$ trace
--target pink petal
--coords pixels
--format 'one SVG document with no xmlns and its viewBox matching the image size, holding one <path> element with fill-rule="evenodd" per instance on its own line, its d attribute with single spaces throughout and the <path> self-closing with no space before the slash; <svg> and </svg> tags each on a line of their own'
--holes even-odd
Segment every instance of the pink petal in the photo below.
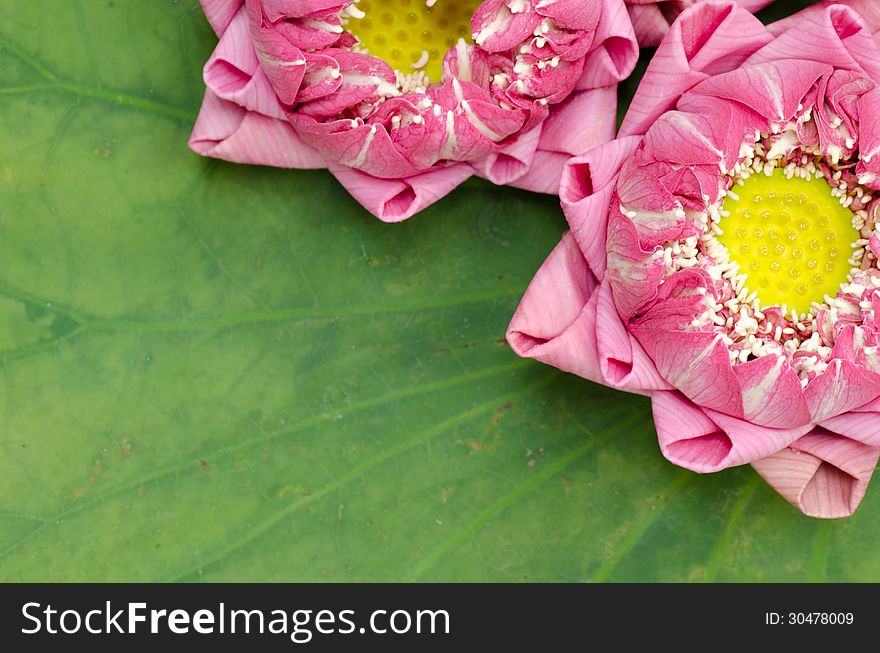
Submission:
<svg viewBox="0 0 880 653">
<path fill-rule="evenodd" d="M 432 170 L 416 175 L 399 179 L 381 179 L 348 167 L 334 164 L 330 166 L 330 171 L 352 196 L 370 212 L 384 222 L 400 222 L 429 206 L 450 192 L 472 174 L 472 169 L 467 164 L 458 164 Z"/>
<path fill-rule="evenodd" d="M 641 138 L 629 137 L 604 144 L 570 160 L 563 172 L 559 190 L 563 210 L 580 248 L 593 273 L 600 279 L 604 278 L 607 266 L 606 248 L 608 212 L 621 166 L 632 154 L 640 142 Z"/>
<path fill-rule="evenodd" d="M 513 146 L 509 146 L 496 154 L 491 154 L 483 161 L 473 164 L 478 173 L 496 183 L 508 184 L 533 191 L 557 194 L 564 164 L 573 155 L 580 154 L 612 139 L 616 125 L 616 85 L 573 93 L 567 100 L 556 106 L 539 128 L 519 138 Z M 531 136 L 540 136 L 540 140 L 530 141 Z"/>
<path fill-rule="evenodd" d="M 781 355 L 766 355 L 732 367 L 739 383 L 742 400 L 744 418 L 757 424 L 777 428 L 788 428 L 801 426 L 810 422 L 810 413 L 797 375 L 786 357 Z"/>
<path fill-rule="evenodd" d="M 611 213 L 608 217 L 606 246 L 607 258 L 607 266 L 605 274 L 612 284 L 618 309 L 622 316 L 628 320 L 638 313 L 646 304 L 654 299 L 665 274 L 665 267 L 662 247 L 656 246 L 643 247 L 637 230 L 632 221 L 623 215 L 616 209 L 611 209 Z"/>
<path fill-rule="evenodd" d="M 668 29 L 670 24 L 656 3 L 637 4 L 630 2 L 628 8 L 634 31 L 637 37 L 640 46 L 644 48 L 658 46 Z"/>
<path fill-rule="evenodd" d="M 845 437 L 829 433 L 820 427 L 799 439 L 789 447 L 761 460 L 751 463 L 756 471 L 787 500 L 808 516 L 823 518 L 840 518 L 853 514 L 863 498 L 880 455 L 880 449 L 862 444 Z"/>
<path fill-rule="evenodd" d="M 350 0 L 247 0 L 260 6 L 263 15 L 271 22 L 276 22 L 286 18 L 299 18 L 318 13 L 324 13 L 332 9 L 341 9 Z"/>
<path fill-rule="evenodd" d="M 820 13 L 833 4 L 844 5 L 853 9 L 859 14 L 868 26 L 870 32 L 874 34 L 874 38 L 880 43 L 880 4 L 875 0 L 824 0 L 804 9 L 793 15 L 769 25 L 768 29 L 775 35 L 785 32 L 807 17 L 811 17 Z"/>
<path fill-rule="evenodd" d="M 238 10 L 243 3 L 243 0 L 199 0 L 208 21 L 218 36 L 222 36 Z"/>
<path fill-rule="evenodd" d="M 617 91 L 616 85 L 612 85 L 574 93 L 566 100 L 554 108 L 542 125 L 541 137 L 538 149 L 546 151 L 559 152 L 574 156 L 582 154 L 593 148 L 613 139 L 616 127 Z"/>
<path fill-rule="evenodd" d="M 510 186 L 528 191 L 555 195 L 559 193 L 559 186 L 564 167 L 570 159 L 570 155 L 553 152 L 537 150 L 528 173 L 509 183 Z"/>
<path fill-rule="evenodd" d="M 279 104 L 274 90 L 260 65 L 252 42 L 247 12 L 243 6 L 230 23 L 204 68 L 203 74 L 206 85 L 211 91 L 222 99 L 234 102 L 251 111 L 256 111 L 268 116 L 282 119 L 286 116 Z"/>
<path fill-rule="evenodd" d="M 524 295 L 507 331 L 507 340 L 518 355 L 535 359 L 596 382 L 640 393 L 669 387 L 658 374 L 640 346 L 626 331 L 613 305 L 607 284 L 600 285 L 588 267 L 571 234 L 566 234 L 541 267 Z"/>
<path fill-rule="evenodd" d="M 288 122 L 247 111 L 236 104 L 217 97 L 210 90 L 206 90 L 203 103 L 189 142 L 190 147 L 199 154 L 239 163 L 266 165 L 287 168 L 313 169 L 327 167 L 324 159 L 302 141 Z"/>
<path fill-rule="evenodd" d="M 877 31 L 878 10 L 874 1 L 858 6 L 872 20 L 873 26 L 867 25 L 863 17 L 854 9 L 838 3 L 798 13 L 786 20 L 775 24 L 771 29 L 778 37 L 769 45 L 750 58 L 749 63 L 758 63 L 783 59 L 790 59 L 819 62 L 836 68 L 863 71 L 875 81 L 880 82 L 880 51 L 871 30 Z M 822 48 L 814 47 L 821 42 Z"/>
<path fill-rule="evenodd" d="M 628 8 L 639 43 L 641 47 L 652 47 L 659 44 L 672 22 L 678 16 L 672 12 L 679 11 L 696 0 L 687 0 L 670 3 L 663 0 L 627 0 Z M 735 0 L 743 7 L 753 13 L 771 3 L 774 0 Z M 660 10 L 660 5 L 664 5 L 664 11 Z"/>
<path fill-rule="evenodd" d="M 512 183 L 527 174 L 532 164 L 541 134 L 541 125 L 520 136 L 511 144 L 479 161 L 472 164 L 479 176 L 483 177 L 496 184 L 502 185 Z"/>
<path fill-rule="evenodd" d="M 541 16 L 535 12 L 534 7 L 529 0 L 522 2 L 522 9 L 517 13 L 513 13 L 505 0 L 485 0 L 474 14 L 471 20 L 471 29 L 476 44 L 486 51 L 491 52 L 501 52 L 517 47 L 531 35 L 541 20 Z"/>
<path fill-rule="evenodd" d="M 877 398 L 880 393 L 880 383 L 877 375 L 851 362 L 837 358 L 830 361 L 825 371 L 809 382 L 804 391 L 804 395 L 810 410 L 812 421 L 820 422 L 857 408 Z"/>
<path fill-rule="evenodd" d="M 747 11 L 732 2 L 701 2 L 686 10 L 670 29 L 649 65 L 632 102 L 620 130 L 620 135 L 644 134 L 660 115 L 675 105 L 682 93 L 708 77 L 735 69 L 757 50 L 769 42 L 772 38 L 763 25 Z"/>
<path fill-rule="evenodd" d="M 860 98 L 858 106 L 860 125 L 860 160 L 855 171 L 864 184 L 869 184 L 876 189 L 880 189 L 880 85 Z"/>
<path fill-rule="evenodd" d="M 777 429 L 764 427 L 714 411 L 703 409 L 676 391 L 652 393 L 652 408 L 660 446 L 665 457 L 675 464 L 700 473 L 712 472 L 761 459 L 789 445 L 811 429 L 809 425 L 793 429 Z"/>
<path fill-rule="evenodd" d="M 794 117 L 803 99 L 821 76 L 831 69 L 826 65 L 814 62 L 795 60 L 782 60 L 744 66 L 736 70 L 710 78 L 692 90 L 697 94 L 717 97 L 738 102 L 771 121 L 786 122 Z"/>
<path fill-rule="evenodd" d="M 261 68 L 270 82 L 281 102 L 291 105 L 297 100 L 297 95 L 306 70 L 307 59 L 299 48 L 293 45 L 277 31 L 271 29 L 267 30 L 257 29 L 251 31 L 253 36 L 252 45 L 261 64 Z"/>
<path fill-rule="evenodd" d="M 819 425 L 828 430 L 873 447 L 880 447 L 880 410 L 873 408 L 869 404 L 854 410 L 822 421 Z"/>
<path fill-rule="evenodd" d="M 578 90 L 601 87 L 617 83 L 630 75 L 638 59 L 638 45 L 623 0 L 605 0 L 602 5 L 602 12 L 593 40 L 593 48 L 585 57 L 582 75 L 577 85 Z"/>
</svg>

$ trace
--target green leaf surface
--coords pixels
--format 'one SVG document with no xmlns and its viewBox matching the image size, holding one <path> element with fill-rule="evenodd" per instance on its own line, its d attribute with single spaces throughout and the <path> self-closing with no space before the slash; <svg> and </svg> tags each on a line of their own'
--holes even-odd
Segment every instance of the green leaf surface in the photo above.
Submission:
<svg viewBox="0 0 880 653">
<path fill-rule="evenodd" d="M 503 342 L 504 328 L 532 274 L 566 228 L 555 199 L 472 181 L 412 221 L 383 225 L 363 211 L 328 174 L 233 165 L 199 158 L 185 147 L 203 90 L 200 71 L 216 40 L 196 3 L 161 0 L 1 0 L 0 5 L 0 559 L 0 578 L 11 581 L 151 581 L 155 580 L 324 581 L 879 580 L 880 496 L 873 488 L 854 518 L 833 522 L 810 521 L 783 501 L 747 468 L 702 477 L 673 467 L 659 454 L 647 399 L 619 393 L 516 357 Z"/>
</svg>

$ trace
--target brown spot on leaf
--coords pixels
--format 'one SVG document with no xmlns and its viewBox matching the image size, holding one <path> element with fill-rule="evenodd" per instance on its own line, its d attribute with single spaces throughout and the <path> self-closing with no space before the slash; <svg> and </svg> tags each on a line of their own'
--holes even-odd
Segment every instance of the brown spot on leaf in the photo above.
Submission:
<svg viewBox="0 0 880 653">
<path fill-rule="evenodd" d="M 97 479 L 101 472 L 101 459 L 100 458 L 96 458 L 93 470 L 83 486 L 73 492 L 73 497 L 76 501 L 83 496 L 94 483 Z"/>
</svg>

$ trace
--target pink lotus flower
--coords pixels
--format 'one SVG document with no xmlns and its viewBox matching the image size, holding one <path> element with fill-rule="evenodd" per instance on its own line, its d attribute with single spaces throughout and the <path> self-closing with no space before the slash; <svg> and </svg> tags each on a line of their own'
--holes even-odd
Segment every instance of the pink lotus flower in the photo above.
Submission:
<svg viewBox="0 0 880 653">
<path fill-rule="evenodd" d="M 471 175 L 540 192 L 555 193 L 566 159 L 614 137 L 617 82 L 631 72 L 639 52 L 622 0 L 487 0 L 481 4 L 470 0 L 357 0 L 201 0 L 205 13 L 221 40 L 204 69 L 207 92 L 189 144 L 197 153 L 237 162 L 293 168 L 328 168 L 359 202 L 382 220 L 393 222 L 405 219 L 440 198 Z M 386 54 L 387 61 L 366 51 Z M 464 41 L 473 32 L 473 45 Z"/>
<path fill-rule="evenodd" d="M 671 462 L 701 473 L 749 463 L 790 502 L 812 517 L 839 517 L 851 514 L 861 501 L 880 454 L 880 235 L 874 231 L 880 208 L 880 50 L 875 36 L 880 28 L 880 13 L 868 1 L 826 5 L 767 28 L 735 2 L 699 3 L 682 14 L 662 42 L 636 94 L 617 139 L 568 162 L 559 192 L 570 229 L 537 273 L 512 320 L 506 337 L 515 351 L 602 384 L 650 396 L 661 450 Z"/>
<path fill-rule="evenodd" d="M 659 44 L 673 22 L 683 11 L 695 3 L 705 0 L 626 0 L 627 6 L 640 47 L 652 47 Z M 742 6 L 752 12 L 756 11 L 770 4 L 774 0 L 735 0 Z"/>
</svg>

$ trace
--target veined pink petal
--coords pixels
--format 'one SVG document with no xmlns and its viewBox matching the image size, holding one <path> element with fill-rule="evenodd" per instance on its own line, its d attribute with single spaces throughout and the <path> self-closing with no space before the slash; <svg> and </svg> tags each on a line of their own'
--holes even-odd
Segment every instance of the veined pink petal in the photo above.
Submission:
<svg viewBox="0 0 880 653">
<path fill-rule="evenodd" d="M 785 123 L 793 118 L 804 98 L 823 73 L 829 72 L 832 68 L 821 63 L 796 60 L 774 60 L 759 64 L 746 66 L 721 75 L 711 77 L 693 89 L 694 94 L 707 95 L 737 102 L 771 121 Z M 742 140 L 742 134 L 738 140 Z"/>
<path fill-rule="evenodd" d="M 842 5 L 852 8 L 862 17 L 876 41 L 880 44 L 880 5 L 874 0 L 821 0 L 814 4 L 793 15 L 771 24 L 767 27 L 774 35 L 778 35 L 795 26 L 805 18 L 814 16 L 821 13 L 829 6 L 835 4 Z"/>
<path fill-rule="evenodd" d="M 880 191 L 880 85 L 860 98 L 858 108 L 860 123 L 860 159 L 855 170 L 857 174 L 864 184 Z"/>
<path fill-rule="evenodd" d="M 637 3 L 630 0 L 627 5 L 635 34 L 641 47 L 653 47 L 659 45 L 669 28 L 670 22 L 662 13 L 658 4 L 654 2 Z"/>
<path fill-rule="evenodd" d="M 243 0 L 199 0 L 208 21 L 216 34 L 220 36 L 224 33 L 241 5 L 243 4 Z"/>
<path fill-rule="evenodd" d="M 563 173 L 559 191 L 563 209 L 573 233 L 592 271 L 600 280 L 604 278 L 607 267 L 606 247 L 608 214 L 621 166 L 633 154 L 641 139 L 633 136 L 603 144 L 569 161 Z"/>
<path fill-rule="evenodd" d="M 537 13 L 543 16 L 551 18 L 556 25 L 569 30 L 587 30 L 595 28 L 600 19 L 602 8 L 601 3 L 590 3 L 586 5 L 578 0 L 537 0 L 535 4 Z"/>
<path fill-rule="evenodd" d="M 350 194 L 369 211 L 383 221 L 391 223 L 398 222 L 410 217 L 449 193 L 472 174 L 472 169 L 467 164 L 456 164 L 400 179 L 380 179 L 349 167 L 332 164 L 329 169 Z"/>
<path fill-rule="evenodd" d="M 790 59 L 820 62 L 841 69 L 863 72 L 876 81 L 880 81 L 880 50 L 863 18 L 851 8 L 841 5 L 831 5 L 819 11 L 795 15 L 798 19 L 791 29 L 779 34 L 772 43 L 749 59 L 749 63 L 759 63 L 781 59 Z M 809 45 L 815 43 L 822 43 L 821 53 Z"/>
<path fill-rule="evenodd" d="M 607 284 L 599 284 L 587 265 L 571 234 L 566 234 L 539 270 L 522 299 L 507 331 L 508 342 L 518 355 L 533 358 L 594 381 L 639 393 L 670 387 L 658 374 L 639 344 L 626 332 L 614 307 Z"/>
<path fill-rule="evenodd" d="M 555 108 L 542 125 L 541 138 L 538 146 L 540 150 L 563 153 L 571 156 L 578 155 L 612 140 L 616 129 L 617 88 L 612 85 L 574 93 L 566 100 Z"/>
<path fill-rule="evenodd" d="M 266 30 L 254 29 L 252 33 L 252 45 L 261 64 L 262 69 L 281 102 L 290 105 L 296 101 L 306 70 L 307 59 L 303 52 L 274 30 Z"/>
<path fill-rule="evenodd" d="M 552 194 L 558 194 L 560 181 L 565 165 L 571 159 L 569 155 L 555 152 L 536 150 L 531 167 L 528 173 L 509 183 L 510 186 L 533 192 Z"/>
<path fill-rule="evenodd" d="M 490 154 L 484 162 L 477 162 L 473 164 L 478 173 L 496 183 L 504 183 L 533 191 L 557 194 L 564 165 L 570 157 L 610 141 L 616 127 L 616 86 L 609 86 L 574 93 L 554 109 L 540 127 L 522 136 L 511 146 L 507 146 L 497 154 Z M 540 137 L 535 142 L 530 137 Z"/>
<path fill-rule="evenodd" d="M 804 395 L 810 410 L 812 421 L 821 422 L 861 406 L 877 398 L 880 393 L 880 383 L 878 375 L 848 361 L 838 358 L 830 361 L 826 371 L 808 383 Z"/>
<path fill-rule="evenodd" d="M 326 167 L 326 162 L 320 155 L 304 143 L 288 122 L 246 110 L 236 104 L 217 97 L 210 90 L 206 90 L 205 97 L 189 143 L 190 147 L 199 154 L 238 163 L 265 165 L 287 168 L 314 169 Z"/>
<path fill-rule="evenodd" d="M 744 418 L 757 424 L 777 428 L 791 428 L 810 423 L 810 413 L 797 376 L 786 357 L 779 355 L 766 355 L 735 366 L 733 370 L 739 384 L 742 397 L 743 413 Z"/>
<path fill-rule="evenodd" d="M 761 459 L 791 444 L 811 429 L 810 425 L 792 429 L 777 429 L 764 427 L 714 411 L 703 409 L 676 391 L 652 393 L 652 408 L 660 446 L 665 457 L 675 464 L 700 473 L 713 472 Z"/>
<path fill-rule="evenodd" d="M 819 425 L 830 431 L 873 447 L 880 447 L 880 405 L 875 401 L 843 414 L 822 421 Z"/>
<path fill-rule="evenodd" d="M 575 87 L 579 90 L 602 87 L 617 83 L 630 75 L 638 59 L 638 47 L 632 27 L 622 0 L 607 0 L 603 5 L 600 18 L 593 41 L 595 48 L 585 56 L 582 76 Z"/>
<path fill-rule="evenodd" d="M 856 510 L 864 495 L 880 455 L 880 449 L 863 444 L 842 436 L 830 433 L 821 428 L 817 428 L 810 433 L 799 439 L 790 446 L 768 457 L 751 463 L 756 471 L 787 500 L 808 516 L 823 518 L 837 518 L 849 516 Z"/>
<path fill-rule="evenodd" d="M 246 9 L 242 6 L 230 23 L 204 68 L 203 74 L 206 85 L 211 91 L 222 99 L 234 102 L 251 111 L 256 111 L 268 116 L 284 119 L 285 115 L 279 104 L 274 90 L 260 64 L 251 39 L 249 22 Z"/>
<path fill-rule="evenodd" d="M 341 8 L 347 2 L 343 0 L 247 0 L 260 5 L 264 16 L 270 21 L 275 22 L 288 18 L 297 18 L 325 12 L 329 10 Z"/>
<path fill-rule="evenodd" d="M 669 2 L 665 0 L 627 0 L 627 4 L 635 32 L 641 47 L 652 47 L 658 45 L 674 20 L 678 13 L 698 0 L 678 0 L 674 2 Z M 736 0 L 739 4 L 752 13 L 771 3 L 773 0 Z"/>
<path fill-rule="evenodd" d="M 512 49 L 520 44 L 533 33 L 542 17 L 535 10 L 531 0 L 522 0 L 518 13 L 513 13 L 506 0 L 488 0 L 481 4 L 471 19 L 471 27 L 475 43 L 488 52 L 498 52 Z"/>
<path fill-rule="evenodd" d="M 513 143 L 494 153 L 490 154 L 483 160 L 477 161 L 472 164 L 478 175 L 500 185 L 509 184 L 519 179 L 527 174 L 533 162 L 540 138 L 542 127 L 539 126 L 522 135 Z"/>
<path fill-rule="evenodd" d="M 650 64 L 634 97 L 620 130 L 620 136 L 643 134 L 663 112 L 673 107 L 682 93 L 710 76 L 735 69 L 757 50 L 771 41 L 772 37 L 756 18 L 733 2 L 701 2 L 684 12 L 667 33 Z"/>
</svg>

